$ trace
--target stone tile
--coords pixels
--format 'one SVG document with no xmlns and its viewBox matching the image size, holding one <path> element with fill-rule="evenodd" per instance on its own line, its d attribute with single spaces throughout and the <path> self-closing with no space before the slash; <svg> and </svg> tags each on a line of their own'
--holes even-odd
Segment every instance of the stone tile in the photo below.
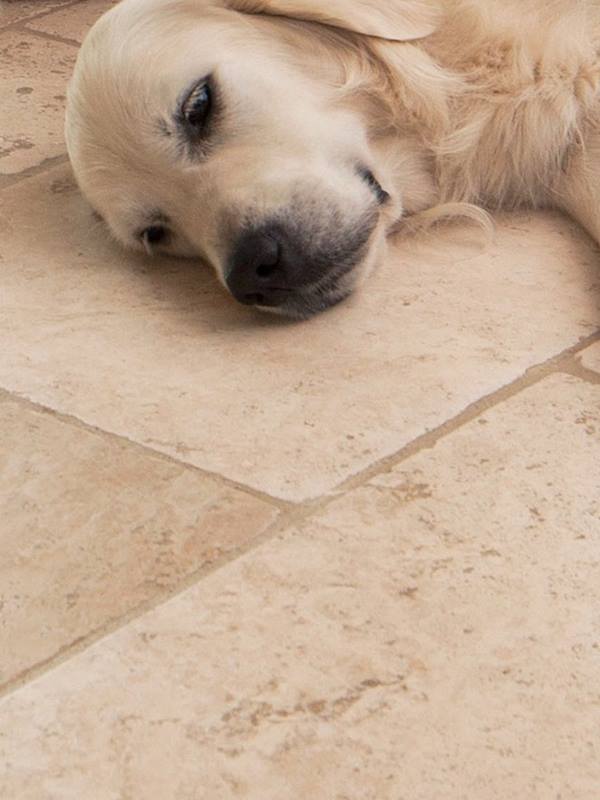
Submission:
<svg viewBox="0 0 600 800">
<path fill-rule="evenodd" d="M 186 576 L 257 536 L 277 513 L 270 505 L 221 485 L 185 467 L 148 454 L 135 447 L 76 427 L 7 399 L 0 399 L 0 506 L 3 516 L 0 537 L 0 684 L 162 592 L 175 588 Z"/>
<path fill-rule="evenodd" d="M 379 272 L 352 301 L 306 324 L 285 323 L 234 304 L 207 270 L 195 261 L 148 259 L 126 254 L 110 242 L 101 224 L 93 221 L 64 167 L 4 191 L 1 287 L 4 308 L 0 324 L 0 385 L 83 420 L 280 497 L 297 500 L 328 492 L 339 482 L 456 415 L 475 400 L 514 380 L 533 364 L 544 361 L 593 332 L 600 323 L 600 294 L 588 290 L 598 275 L 597 252 L 573 224 L 556 215 L 514 216 L 501 221 L 497 243 L 484 254 L 441 233 L 413 244 L 400 243 Z"/>
<path fill-rule="evenodd" d="M 88 0 L 73 8 L 68 8 L 33 21 L 27 26 L 36 30 L 81 42 L 90 28 L 100 16 L 118 2 L 118 0 Z"/>
<path fill-rule="evenodd" d="M 165 800 L 250 798 L 364 800 L 444 800 L 516 798 L 596 800 L 600 783 L 600 617 L 600 497 L 600 437 L 588 420 L 598 418 L 600 387 L 565 375 L 549 379 L 485 414 L 366 487 L 338 499 L 304 526 L 258 548 L 0 703 L 0 794 L 22 800 L 107 800 L 119 797 L 159 797 Z"/>
<path fill-rule="evenodd" d="M 41 13 L 50 12 L 65 5 L 70 0 L 3 0 L 0 4 L 0 27 L 10 24 L 26 20 Z"/>
<path fill-rule="evenodd" d="M 64 110 L 66 86 L 74 64 L 77 51 L 74 47 L 45 39 L 20 31 L 10 30 L 0 34 L 0 106 L 2 110 L 2 128 L 0 132 L 0 174 L 14 174 L 65 152 L 64 135 Z"/>
<path fill-rule="evenodd" d="M 585 350 L 580 357 L 581 364 L 588 369 L 600 373 L 600 343 L 596 343 L 596 344 Z"/>
</svg>

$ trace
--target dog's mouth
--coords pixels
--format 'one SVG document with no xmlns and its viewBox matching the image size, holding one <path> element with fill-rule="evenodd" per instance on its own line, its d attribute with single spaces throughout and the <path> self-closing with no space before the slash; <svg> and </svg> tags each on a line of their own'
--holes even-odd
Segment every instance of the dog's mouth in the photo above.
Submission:
<svg viewBox="0 0 600 800">
<path fill-rule="evenodd" d="M 345 293 L 338 293 L 327 296 L 312 296 L 310 295 L 298 296 L 288 302 L 277 306 L 257 305 L 256 308 L 261 311 L 273 313 L 292 320 L 301 321 L 305 321 L 330 309 L 346 300 L 352 293 L 350 290 Z"/>
<path fill-rule="evenodd" d="M 295 320 L 301 321 L 309 319 L 330 309 L 346 300 L 352 294 L 354 287 L 351 281 L 345 280 L 337 281 L 333 279 L 325 285 L 297 291 L 283 290 L 278 298 L 266 297 L 257 297 L 256 302 L 252 303 L 259 311 L 274 313 Z"/>
</svg>

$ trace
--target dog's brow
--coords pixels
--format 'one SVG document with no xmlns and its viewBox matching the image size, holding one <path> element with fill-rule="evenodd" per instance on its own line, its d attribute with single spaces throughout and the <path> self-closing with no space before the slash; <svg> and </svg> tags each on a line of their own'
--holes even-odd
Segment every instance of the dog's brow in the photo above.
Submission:
<svg viewBox="0 0 600 800">
<path fill-rule="evenodd" d="M 142 212 L 140 216 L 141 220 L 141 224 L 145 227 L 156 224 L 163 224 L 165 225 L 170 223 L 170 219 L 167 214 L 158 209 L 153 209 L 145 212 Z"/>
</svg>

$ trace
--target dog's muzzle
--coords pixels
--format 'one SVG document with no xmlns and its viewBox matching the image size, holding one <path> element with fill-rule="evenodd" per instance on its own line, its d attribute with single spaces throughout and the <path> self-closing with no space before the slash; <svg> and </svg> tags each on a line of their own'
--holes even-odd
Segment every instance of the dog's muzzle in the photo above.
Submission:
<svg viewBox="0 0 600 800">
<path fill-rule="evenodd" d="M 369 240 L 377 222 L 377 214 L 370 213 L 350 231 L 338 229 L 303 231 L 297 225 L 276 221 L 243 231 L 236 243 L 228 263 L 225 278 L 227 286 L 233 297 L 241 303 L 299 318 L 306 318 L 343 300 L 351 291 L 350 275 L 363 259 L 368 249 Z"/>
</svg>

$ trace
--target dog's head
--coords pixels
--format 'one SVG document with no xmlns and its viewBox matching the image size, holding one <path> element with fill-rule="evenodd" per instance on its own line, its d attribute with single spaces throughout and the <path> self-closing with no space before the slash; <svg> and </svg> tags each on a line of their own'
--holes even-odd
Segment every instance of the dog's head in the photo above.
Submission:
<svg viewBox="0 0 600 800">
<path fill-rule="evenodd" d="M 401 201 L 387 185 L 370 144 L 365 109 L 348 100 L 348 63 L 344 54 L 367 36 L 404 41 L 427 35 L 434 25 L 429 0 L 236 0 L 123 0 L 94 26 L 83 45 L 69 91 L 66 132 L 70 157 L 80 188 L 120 242 L 129 247 L 200 258 L 213 265 L 221 281 L 238 301 L 297 317 L 307 317 L 345 298 L 376 262 L 388 227 L 401 214 Z"/>
</svg>

